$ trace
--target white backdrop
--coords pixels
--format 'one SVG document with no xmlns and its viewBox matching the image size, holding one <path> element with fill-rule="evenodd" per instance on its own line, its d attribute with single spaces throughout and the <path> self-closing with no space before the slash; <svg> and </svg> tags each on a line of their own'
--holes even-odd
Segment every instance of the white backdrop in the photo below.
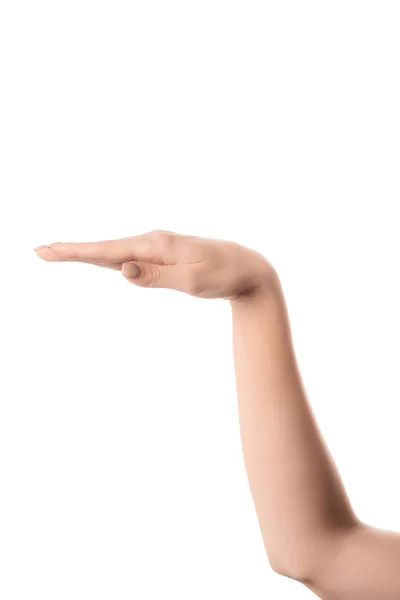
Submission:
<svg viewBox="0 0 400 600">
<path fill-rule="evenodd" d="M 0 229 L 2 288 L 1 300 L 0 507 L 0 595 L 4 600 L 175 599 L 306 599 L 314 596 L 298 583 L 278 576 L 269 568 L 247 482 L 240 444 L 233 366 L 230 305 L 222 300 L 200 300 L 173 291 L 136 288 L 116 272 L 81 264 L 48 264 L 37 259 L 32 247 L 55 241 L 90 241 L 134 235 L 159 228 L 190 234 L 234 240 L 264 253 L 278 269 L 285 290 L 299 363 L 314 411 L 360 518 L 377 526 L 400 530 L 398 458 L 400 296 L 399 275 L 400 120 L 399 113 L 400 11 L 398 2 L 342 1 L 332 2 L 142 1 L 38 1 L 2 0 L 0 7 Z"/>
</svg>

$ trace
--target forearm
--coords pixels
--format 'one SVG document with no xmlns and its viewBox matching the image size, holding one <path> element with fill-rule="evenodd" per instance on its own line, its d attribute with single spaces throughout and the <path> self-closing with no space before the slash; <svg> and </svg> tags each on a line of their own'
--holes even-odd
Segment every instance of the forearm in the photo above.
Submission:
<svg viewBox="0 0 400 600">
<path fill-rule="evenodd" d="M 224 298 L 230 300 L 233 318 L 234 352 L 241 436 L 246 468 L 265 545 L 271 565 L 277 571 L 301 581 L 325 600 L 361 600 L 400 600 L 400 534 L 375 529 L 359 522 L 352 510 L 334 463 L 322 439 L 302 385 L 292 344 L 288 315 L 280 283 L 268 261 L 259 253 L 232 242 L 194 236 L 182 236 L 173 232 L 157 230 L 138 236 L 100 242 L 72 243 L 57 243 L 36 248 L 40 257 L 47 261 L 78 261 L 119 270 L 130 282 L 143 287 L 170 288 L 202 298 Z"/>
<path fill-rule="evenodd" d="M 269 561 L 275 569 L 297 579 L 307 579 L 309 570 L 317 568 L 317 562 L 322 558 L 321 551 L 338 530 L 351 528 L 357 522 L 336 467 L 321 435 L 308 401 L 297 365 L 284 295 L 278 278 L 274 277 L 269 294 L 231 302 L 233 323 L 233 344 L 241 439 L 248 479 Z"/>
</svg>

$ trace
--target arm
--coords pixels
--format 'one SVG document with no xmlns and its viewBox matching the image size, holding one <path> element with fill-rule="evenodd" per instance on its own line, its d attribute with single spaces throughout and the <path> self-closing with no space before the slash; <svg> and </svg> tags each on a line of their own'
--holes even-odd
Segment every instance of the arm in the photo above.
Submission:
<svg viewBox="0 0 400 600">
<path fill-rule="evenodd" d="M 284 297 L 278 276 L 261 254 L 233 242 L 177 234 L 169 231 L 157 230 L 142 235 L 98 242 L 62 243 L 40 246 L 35 249 L 39 257 L 48 262 L 78 261 L 121 271 L 130 283 L 143 287 L 170 288 L 202 298 L 223 298 L 229 300 L 232 309 L 234 354 L 241 436 L 246 469 L 265 546 L 271 565 L 277 572 L 302 582 L 324 600 L 400 600 L 400 534 L 373 528 L 359 521 L 353 512 L 337 470 L 320 433 L 308 402 L 297 366 Z"/>
<path fill-rule="evenodd" d="M 268 294 L 232 300 L 233 342 L 240 428 L 245 464 L 266 551 L 272 568 L 282 574 L 302 582 L 324 599 L 357 600 L 363 598 L 400 599 L 400 534 L 372 528 L 360 522 L 353 511 L 336 467 L 322 437 L 307 399 L 295 357 L 286 305 L 278 277 L 274 273 Z"/>
</svg>

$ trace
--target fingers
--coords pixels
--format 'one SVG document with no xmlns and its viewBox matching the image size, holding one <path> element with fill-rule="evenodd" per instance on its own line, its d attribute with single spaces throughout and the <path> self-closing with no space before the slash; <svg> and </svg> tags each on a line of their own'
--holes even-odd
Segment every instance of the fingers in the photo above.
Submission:
<svg viewBox="0 0 400 600">
<path fill-rule="evenodd" d="M 42 246 L 35 249 L 39 257 L 46 261 L 52 262 L 69 261 L 86 261 L 94 263 L 121 263 L 139 257 L 143 258 L 150 251 L 149 241 L 141 236 L 137 236 L 112 240 L 108 240 L 96 242 L 57 242 L 48 246 Z"/>
<path fill-rule="evenodd" d="M 39 257 L 46 261 L 52 262 L 69 261 L 88 261 L 94 263 L 122 263 L 131 260 L 138 260 L 164 264 L 177 263 L 179 256 L 179 246 L 178 241 L 184 237 L 169 231 L 156 230 L 142 235 L 135 236 L 113 240 L 108 240 L 96 242 L 59 242 L 34 248 Z"/>
<path fill-rule="evenodd" d="M 89 264 L 96 266 L 102 267 L 120 271 L 122 266 L 122 262 L 108 262 L 93 261 L 82 259 L 70 258 L 72 259 L 62 259 L 60 256 L 53 253 L 50 248 L 44 246 L 43 248 L 40 248 L 40 252 L 36 250 L 37 254 L 44 260 L 48 262 L 77 262 Z"/>
<path fill-rule="evenodd" d="M 122 262 L 108 262 L 92 261 L 81 259 L 72 259 L 63 262 L 77 262 L 86 264 L 90 264 L 96 266 L 107 268 L 115 270 L 121 270 L 122 266 Z"/>
</svg>

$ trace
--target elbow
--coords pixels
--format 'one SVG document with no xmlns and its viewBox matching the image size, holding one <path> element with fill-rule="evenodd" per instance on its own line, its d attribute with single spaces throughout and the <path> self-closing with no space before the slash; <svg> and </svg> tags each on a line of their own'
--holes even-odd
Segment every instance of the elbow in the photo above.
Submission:
<svg viewBox="0 0 400 600">
<path fill-rule="evenodd" d="M 292 579 L 304 584 L 312 582 L 315 571 L 316 557 L 315 559 L 317 549 L 315 543 L 294 541 L 293 543 L 279 549 L 279 554 L 267 550 L 268 561 L 271 568 L 276 574 Z"/>
<path fill-rule="evenodd" d="M 269 564 L 272 570 L 278 575 L 292 579 L 304 584 L 312 582 L 312 570 L 307 566 L 302 558 L 298 560 L 280 560 L 273 557 L 268 557 Z"/>
<path fill-rule="evenodd" d="M 306 585 L 308 584 L 312 585 L 321 580 L 321 574 L 325 572 L 336 550 L 339 537 L 335 532 L 321 533 L 310 538 L 293 540 L 279 549 L 279 555 L 267 551 L 270 566 L 274 572 L 280 575 L 297 581 Z"/>
<path fill-rule="evenodd" d="M 326 587 L 327 582 L 326 578 L 329 574 L 333 565 L 336 563 L 345 539 L 359 528 L 359 524 L 355 524 L 348 528 L 337 528 L 328 532 L 323 533 L 311 539 L 294 541 L 290 546 L 286 546 L 283 553 L 281 548 L 279 556 L 268 553 L 268 558 L 270 566 L 274 572 L 280 575 L 297 581 L 306 585 L 317 585 L 322 588 Z"/>
</svg>

